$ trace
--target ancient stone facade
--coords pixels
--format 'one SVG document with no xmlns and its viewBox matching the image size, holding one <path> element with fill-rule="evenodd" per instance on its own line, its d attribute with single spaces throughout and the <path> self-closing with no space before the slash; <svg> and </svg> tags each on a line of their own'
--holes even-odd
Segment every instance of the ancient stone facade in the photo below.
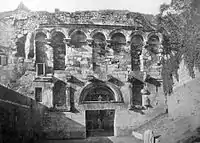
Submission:
<svg viewBox="0 0 200 143">
<path fill-rule="evenodd" d="M 90 120 L 95 120 L 94 118 L 88 119 L 89 114 L 98 116 L 90 110 L 101 111 L 107 110 L 116 116 L 111 119 L 113 126 L 113 135 L 122 135 L 123 129 L 124 128 L 128 130 L 131 129 L 130 125 L 134 126 L 134 123 L 123 123 L 123 127 L 120 120 L 133 117 L 125 117 L 128 112 L 135 109 L 137 105 L 141 105 L 141 95 L 140 91 L 145 84 L 150 90 L 152 95 L 151 99 L 153 104 L 158 91 L 157 90 L 160 85 L 154 85 L 154 83 L 145 81 L 147 76 L 152 79 L 156 80 L 160 80 L 159 61 L 159 54 L 152 53 L 152 48 L 156 51 L 161 47 L 162 35 L 154 30 L 144 25 L 138 25 L 136 24 L 131 26 L 113 25 L 87 24 L 68 24 L 52 25 L 42 24 L 34 33 L 34 52 L 33 57 L 36 67 L 36 77 L 34 81 L 34 86 L 42 88 L 42 98 L 41 102 L 45 105 L 49 107 L 53 114 L 57 112 L 61 111 L 70 119 L 69 115 L 74 114 L 73 120 L 82 125 L 78 127 L 62 129 L 65 132 L 75 132 L 73 135 L 69 134 L 63 134 L 63 136 L 67 138 L 72 137 L 83 137 L 88 134 L 89 128 L 96 129 L 95 124 L 92 123 L 90 128 Z M 101 120 L 101 121 L 104 126 L 106 126 L 106 120 L 104 115 Z M 126 115 L 122 118 L 119 112 Z M 99 119 L 97 118 L 95 122 L 98 124 Z M 29 55 L 31 50 L 25 55 Z M 77 134 L 78 130 L 82 133 Z"/>
<path fill-rule="evenodd" d="M 90 136 L 102 134 L 102 130 L 110 132 L 105 136 L 112 135 L 119 136 L 130 135 L 133 129 L 151 118 L 154 110 L 163 105 L 163 94 L 160 81 L 160 67 L 159 61 L 160 57 L 159 52 L 162 47 L 162 35 L 156 31 L 156 28 L 148 21 L 144 15 L 138 13 L 109 11 L 95 12 L 79 12 L 71 13 L 56 11 L 55 13 L 39 12 L 32 12 L 20 6 L 21 10 L 17 9 L 18 14 L 8 17 L 7 22 L 14 26 L 17 31 L 21 32 L 16 40 L 14 50 L 17 57 L 24 57 L 24 62 L 36 71 L 31 88 L 34 88 L 34 99 L 49 108 L 49 112 L 44 119 L 44 131 L 49 138 L 83 138 Z M 141 89 L 146 85 L 150 93 L 149 97 L 151 105 L 151 108 L 145 111 L 141 106 L 142 101 Z"/>
</svg>

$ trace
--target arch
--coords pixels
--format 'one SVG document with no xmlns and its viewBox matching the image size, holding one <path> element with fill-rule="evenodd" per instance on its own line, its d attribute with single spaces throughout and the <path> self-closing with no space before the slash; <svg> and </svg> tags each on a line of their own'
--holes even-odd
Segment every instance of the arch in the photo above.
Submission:
<svg viewBox="0 0 200 143">
<path fill-rule="evenodd" d="M 114 54 L 118 54 L 122 52 L 121 51 L 124 49 L 124 45 L 126 45 L 126 39 L 125 35 L 119 32 L 118 32 L 114 34 L 113 34 L 111 38 L 111 48 L 113 49 L 114 53 Z"/>
<path fill-rule="evenodd" d="M 44 32 L 40 31 L 41 32 L 37 32 L 35 36 L 35 53 L 36 63 L 46 63 L 48 61 L 48 57 L 46 53 L 47 48 L 44 42 L 47 36 Z"/>
<path fill-rule="evenodd" d="M 130 40 L 131 44 L 138 45 L 143 45 L 144 39 L 142 38 L 144 37 L 139 34 L 136 34 L 131 37 L 131 42 Z"/>
<path fill-rule="evenodd" d="M 65 68 L 65 61 L 66 51 L 66 47 L 64 43 L 64 40 L 65 36 L 62 32 L 58 31 L 54 31 L 56 32 L 52 33 L 51 38 L 53 42 L 52 43 L 53 51 L 53 55 L 54 69 L 57 70 L 64 70 Z"/>
<path fill-rule="evenodd" d="M 124 36 L 126 41 L 127 41 L 126 37 L 126 33 L 124 29 L 117 29 L 112 31 L 111 31 L 109 35 L 109 39 L 112 39 L 113 35 L 117 34 L 115 33 L 120 33 Z"/>
<path fill-rule="evenodd" d="M 86 44 L 87 40 L 87 36 L 86 36 L 85 32 L 84 32 L 80 30 L 77 30 L 73 31 L 70 35 L 71 41 L 69 42 L 77 48 L 79 48 Z"/>
<path fill-rule="evenodd" d="M 129 37 L 131 41 L 132 37 L 134 37 L 136 35 L 140 35 L 144 41 L 145 37 L 145 33 L 143 31 L 137 30 L 138 31 L 133 31 Z"/>
<path fill-rule="evenodd" d="M 60 32 L 61 33 L 67 38 L 69 36 L 65 33 L 67 32 L 62 28 L 58 27 L 55 28 L 50 31 L 50 34 L 52 39 L 52 35 L 55 33 Z"/>
<path fill-rule="evenodd" d="M 116 42 L 119 43 L 126 43 L 126 38 L 124 34 L 119 32 L 118 32 L 114 34 L 113 34 L 111 38 L 111 40 Z"/>
<path fill-rule="evenodd" d="M 150 41 L 152 39 L 150 38 L 157 40 L 160 44 L 162 41 L 162 34 L 160 33 L 155 32 L 151 32 L 147 37 L 147 41 Z"/>
<path fill-rule="evenodd" d="M 100 32 L 97 32 L 93 34 L 92 37 L 94 40 L 94 41 L 97 40 L 101 42 L 106 41 L 106 38 L 104 34 Z"/>
<path fill-rule="evenodd" d="M 45 40 L 46 37 L 47 39 L 47 34 L 42 31 L 37 31 L 39 32 L 35 33 L 34 38 L 35 41 L 40 41 Z"/>
<path fill-rule="evenodd" d="M 102 29 L 96 29 L 94 30 L 90 33 L 90 37 L 94 37 L 94 35 L 96 35 L 98 33 L 102 33 L 107 41 L 107 37 L 105 31 Z"/>
<path fill-rule="evenodd" d="M 54 33 L 51 33 L 51 40 L 52 38 L 55 42 L 62 43 L 64 39 L 65 38 L 66 38 L 64 34 L 65 33 L 63 33 L 59 31 L 55 31 Z"/>
<path fill-rule="evenodd" d="M 39 28 L 41 29 L 36 29 L 34 35 L 34 40 L 37 34 L 38 36 L 38 33 L 42 33 L 47 36 L 48 35 L 48 31 L 49 30 L 45 29 Z"/>
<path fill-rule="evenodd" d="M 112 83 L 104 82 L 96 82 L 92 83 L 88 83 L 85 87 L 83 87 L 80 93 L 79 102 L 80 103 L 84 103 L 85 99 L 86 99 L 88 94 L 93 90 L 99 88 L 101 88 L 107 90 L 107 92 L 111 94 L 110 100 L 111 99 L 113 99 L 114 102 L 123 102 L 122 94 L 119 88 L 118 88 L 114 85 Z"/>
<path fill-rule="evenodd" d="M 71 29 L 68 34 L 69 38 L 70 38 L 75 34 L 79 33 L 79 32 L 84 34 L 86 36 L 86 40 L 88 37 L 86 33 L 87 33 L 87 32 L 81 29 Z"/>
</svg>

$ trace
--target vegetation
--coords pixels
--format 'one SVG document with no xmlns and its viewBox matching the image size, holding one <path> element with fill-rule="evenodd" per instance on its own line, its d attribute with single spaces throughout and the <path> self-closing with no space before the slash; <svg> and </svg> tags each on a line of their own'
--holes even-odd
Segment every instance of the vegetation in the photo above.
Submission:
<svg viewBox="0 0 200 143">
<path fill-rule="evenodd" d="M 176 77 L 177 80 L 179 80 L 178 70 L 181 60 L 184 59 L 184 62 L 188 69 L 189 73 L 189 74 L 193 79 L 195 76 L 194 72 L 194 68 L 200 69 L 200 46 L 199 48 L 200 40 L 200 27 L 193 19 L 194 11 L 192 8 L 191 3 L 184 3 L 181 1 L 175 1 L 173 4 L 169 5 L 164 4 L 160 6 L 160 13 L 157 17 L 158 26 L 158 30 L 163 34 L 163 53 L 162 63 L 163 67 L 162 72 L 163 84 L 164 92 L 166 96 L 171 94 L 173 91 L 173 77 Z"/>
<path fill-rule="evenodd" d="M 24 75 L 26 71 L 26 67 L 23 62 L 17 62 L 15 66 L 14 64 L 13 70 L 11 72 L 9 80 L 9 85 L 8 85 L 11 89 L 16 90 L 19 88 L 20 84 L 18 80 Z"/>
</svg>

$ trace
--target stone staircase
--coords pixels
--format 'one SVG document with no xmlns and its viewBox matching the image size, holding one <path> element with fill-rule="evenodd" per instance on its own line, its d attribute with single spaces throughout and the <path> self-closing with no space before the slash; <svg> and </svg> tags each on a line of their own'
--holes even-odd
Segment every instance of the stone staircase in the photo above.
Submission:
<svg viewBox="0 0 200 143">
<path fill-rule="evenodd" d="M 189 118 L 183 118 L 174 120 L 169 117 L 168 118 L 168 114 L 161 114 L 134 130 L 137 133 L 133 133 L 135 134 L 138 133 L 143 135 L 145 131 L 149 129 L 154 131 L 155 136 L 159 137 L 160 142 L 165 143 L 194 143 L 194 141 L 200 141 L 200 133 L 199 128 L 192 127 L 191 122 L 191 117 Z M 193 118 L 195 118 L 194 116 Z"/>
<path fill-rule="evenodd" d="M 160 114 L 156 116 L 152 119 L 142 125 L 135 129 L 136 132 L 143 134 L 145 131 L 145 130 L 149 129 L 154 130 L 154 131 L 156 135 L 159 134 L 159 130 L 158 130 L 162 124 L 163 123 L 167 122 L 169 120 L 168 118 L 168 114 L 166 113 L 160 113 Z"/>
</svg>

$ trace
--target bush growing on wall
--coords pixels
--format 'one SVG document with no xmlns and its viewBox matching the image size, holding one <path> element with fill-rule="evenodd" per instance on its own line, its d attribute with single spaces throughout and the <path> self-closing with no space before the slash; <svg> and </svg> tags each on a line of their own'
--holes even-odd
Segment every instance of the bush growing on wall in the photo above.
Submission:
<svg viewBox="0 0 200 143">
<path fill-rule="evenodd" d="M 14 89 L 18 87 L 20 83 L 17 81 L 25 74 L 26 70 L 26 67 L 23 61 L 23 63 L 21 62 L 17 62 L 14 66 L 12 70 L 11 71 L 10 75 L 9 84 L 10 88 Z"/>
</svg>

